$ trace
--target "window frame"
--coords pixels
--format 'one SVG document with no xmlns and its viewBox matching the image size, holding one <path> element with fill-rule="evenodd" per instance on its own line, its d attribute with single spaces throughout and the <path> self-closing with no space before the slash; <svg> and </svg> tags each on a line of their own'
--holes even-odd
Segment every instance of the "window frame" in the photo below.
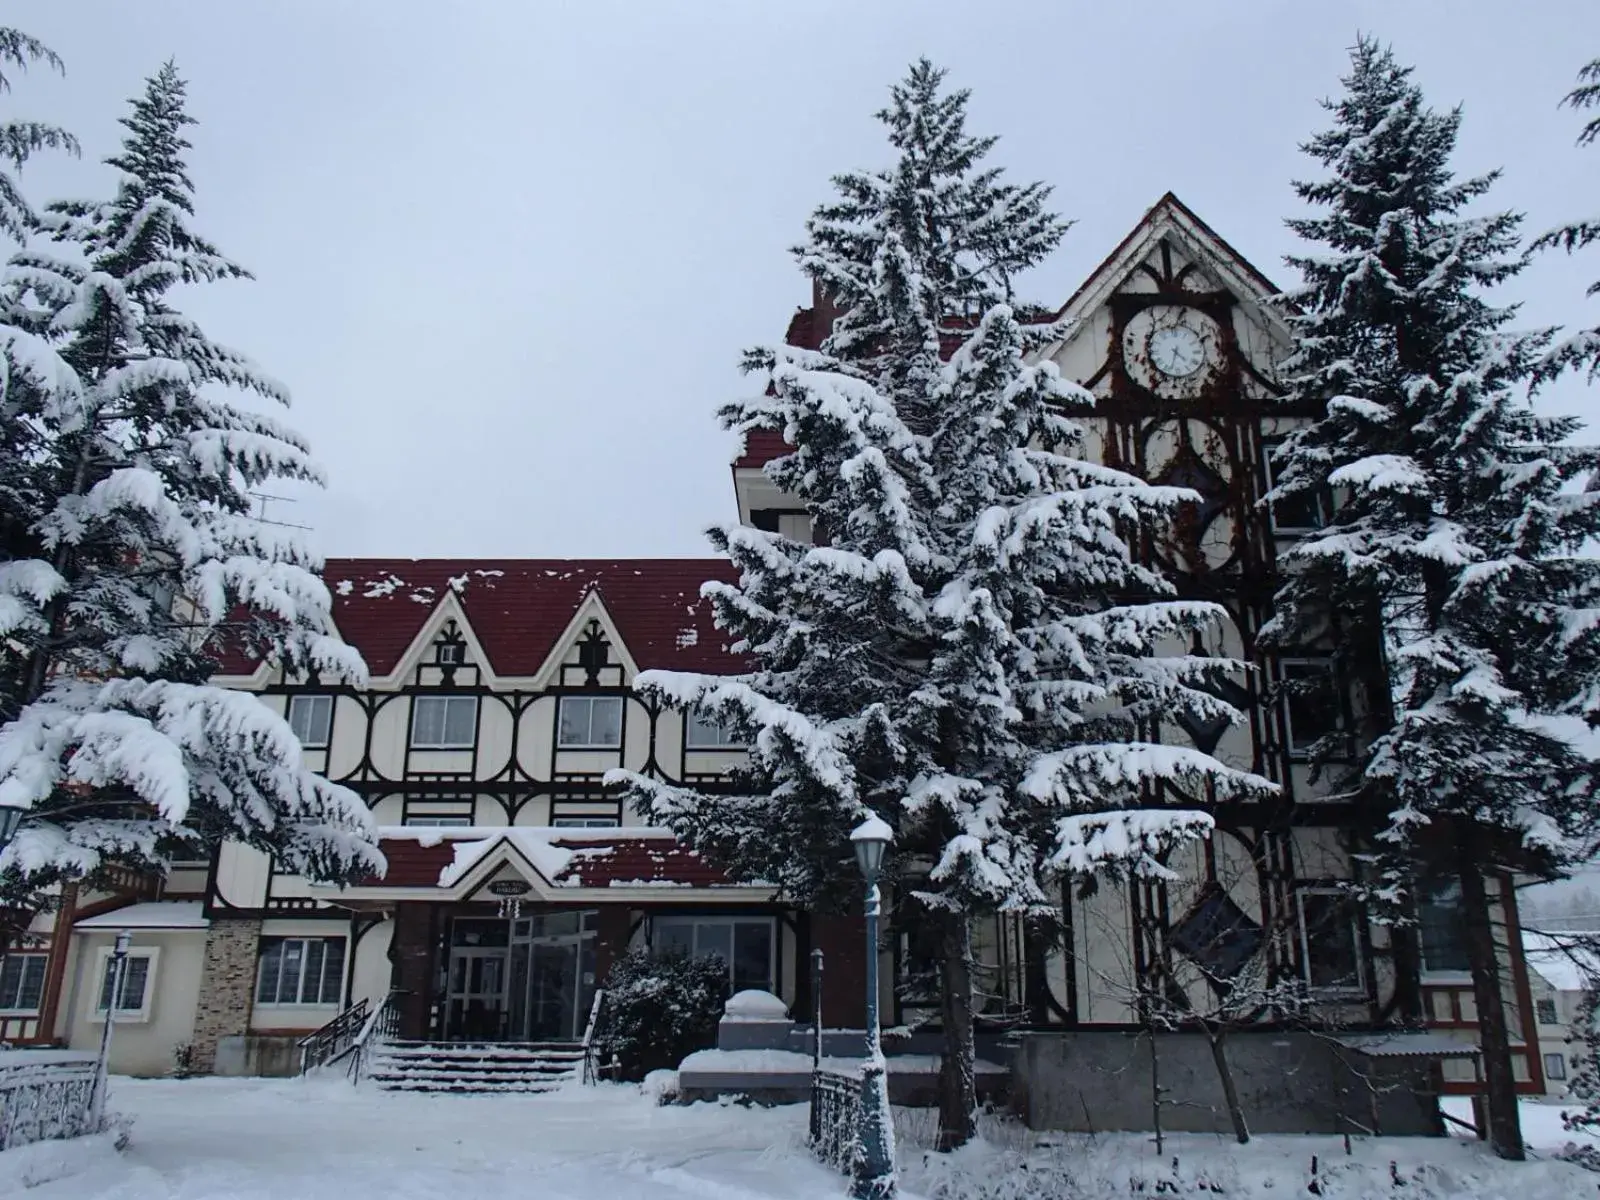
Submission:
<svg viewBox="0 0 1600 1200">
<path fill-rule="evenodd" d="M 624 697 L 617 695 L 609 695 L 590 693 L 560 695 L 557 706 L 555 735 L 556 749 L 562 750 L 616 751 L 622 748 L 625 736 L 624 722 L 625 718 Z M 594 733 L 594 704 L 601 701 L 617 704 L 617 740 L 613 743 L 600 743 L 592 741 L 569 742 L 564 739 L 564 713 L 568 704 L 582 702 L 590 707 L 585 727 L 586 735 L 592 740 Z"/>
<path fill-rule="evenodd" d="M 1567 1066 L 1564 1055 L 1558 1052 L 1552 1052 L 1543 1054 L 1543 1062 L 1545 1078 L 1549 1081 L 1564 1082 L 1568 1079 Z M 1552 1072 L 1551 1063 L 1555 1064 L 1556 1069 Z"/>
<path fill-rule="evenodd" d="M 552 817 L 549 828 L 621 828 L 621 822 L 614 816 L 583 816 L 564 816 Z"/>
<path fill-rule="evenodd" d="M 1534 1002 L 1536 1025 L 1559 1026 L 1561 1022 L 1556 998 L 1552 997 L 1546 997 L 1536 998 Z M 1550 1014 L 1546 1020 L 1545 1013 Z"/>
<path fill-rule="evenodd" d="M 1466 967 L 1430 968 L 1427 963 L 1422 911 L 1425 895 L 1430 899 L 1441 892 L 1452 888 L 1456 890 L 1458 910 L 1461 903 L 1459 879 L 1446 879 L 1425 888 L 1419 888 L 1416 900 L 1417 940 L 1416 944 L 1420 979 L 1423 983 L 1442 984 L 1471 983 L 1470 969 Z M 1460 948 L 1465 956 L 1464 929 L 1460 931 L 1463 942 Z"/>
<path fill-rule="evenodd" d="M 1281 698 L 1286 738 L 1285 749 L 1291 761 L 1301 762 L 1310 761 L 1310 746 L 1330 735 L 1350 737 L 1335 662 L 1331 655 L 1302 654 L 1276 658 L 1276 677 Z M 1304 746 L 1296 745 L 1291 693 L 1287 685 L 1291 682 L 1289 668 L 1310 668 L 1321 672 L 1328 677 L 1332 685 L 1335 725 L 1332 730 L 1315 735 Z"/>
<path fill-rule="evenodd" d="M 473 816 L 450 814 L 409 814 L 402 816 L 401 826 L 409 828 L 469 828 L 473 826 Z"/>
<path fill-rule="evenodd" d="M 1329 525 L 1332 515 L 1332 506 L 1320 490 L 1312 490 L 1309 497 L 1314 502 L 1319 523 L 1315 525 L 1284 525 L 1279 523 L 1275 505 L 1268 501 L 1264 504 L 1270 531 L 1275 537 L 1298 538 L 1321 532 Z M 1262 468 L 1265 476 L 1266 490 L 1263 494 L 1263 498 L 1277 486 L 1272 454 L 1288 439 L 1280 438 L 1262 440 Z"/>
<path fill-rule="evenodd" d="M 1302 956 L 1302 978 L 1311 996 L 1321 999 L 1366 999 L 1368 995 L 1367 969 L 1365 947 L 1362 933 L 1360 908 L 1340 888 L 1324 884 L 1312 884 L 1295 888 L 1297 930 Z M 1345 985 L 1317 985 L 1312 982 L 1310 974 L 1311 958 L 1310 929 L 1306 914 L 1305 901 L 1306 896 L 1329 896 L 1345 900 L 1355 961 L 1355 982 Z"/>
<path fill-rule="evenodd" d="M 142 958 L 148 960 L 140 1008 L 134 1010 L 116 1005 L 112 1023 L 148 1023 L 151 1019 L 161 947 L 130 947 L 127 959 Z M 88 996 L 88 1021 L 94 1024 L 103 1024 L 107 1018 L 107 1010 L 100 1008 L 100 999 L 107 986 L 107 974 L 111 966 L 114 946 L 108 945 L 98 948 L 96 956 L 97 967 L 94 973 L 94 985 Z"/>
<path fill-rule="evenodd" d="M 695 930 L 691 938 L 691 957 L 701 958 L 698 948 L 698 930 L 701 925 L 726 925 L 730 927 L 730 949 L 734 944 L 733 929 L 741 924 L 765 926 L 769 931 L 769 943 L 767 987 L 763 989 L 776 996 L 780 982 L 778 968 L 781 933 L 777 920 L 774 916 L 758 914 L 663 914 L 652 919 L 650 934 L 651 953 L 656 955 L 659 937 L 663 928 L 686 925 Z M 730 995 L 735 991 L 734 963 L 731 958 L 726 962 Z"/>
<path fill-rule="evenodd" d="M 686 750 L 715 752 L 728 751 L 740 751 L 748 749 L 745 740 L 729 741 L 721 738 L 733 736 L 726 726 L 719 722 L 714 723 L 703 717 L 691 708 L 685 714 L 684 746 Z M 701 729 L 711 729 L 718 735 L 718 739 L 711 741 L 699 741 L 694 737 L 697 726 Z"/>
<path fill-rule="evenodd" d="M 252 1000 L 254 1008 L 279 1010 L 284 1009 L 332 1008 L 342 1009 L 345 992 L 349 958 L 348 937 L 307 934 L 301 935 L 264 936 L 260 938 L 257 953 L 257 969 L 253 983 Z M 286 944 L 290 942 L 302 943 L 300 976 L 297 985 L 297 1000 L 262 1000 L 260 996 L 268 943 Z M 304 999 L 308 974 L 305 969 L 307 951 L 304 947 L 312 942 L 339 943 L 343 947 L 336 979 L 337 995 L 333 1001 L 323 999 L 328 972 L 328 958 L 325 944 L 320 962 L 316 1000 Z M 281 995 L 282 971 L 280 966 L 275 992 Z"/>
<path fill-rule="evenodd" d="M 324 693 L 302 693 L 290 695 L 285 712 L 285 718 L 304 750 L 327 749 L 331 742 L 331 733 L 333 718 L 334 696 Z M 312 727 L 315 727 L 314 713 L 318 703 L 326 706 L 326 718 L 322 726 L 321 740 L 309 740 L 302 737 L 295 729 L 295 709 L 303 703 L 310 707 L 313 713 Z"/>
<path fill-rule="evenodd" d="M 25 994 L 31 960 L 39 961 L 39 1002 L 31 1007 L 8 1003 L 12 998 L 0 994 L 0 1016 L 33 1016 L 41 1013 L 48 980 L 49 952 L 22 950 L 0 954 L 0 972 L 6 963 L 15 960 L 23 963 L 18 975 L 15 999 L 19 1002 Z"/>
<path fill-rule="evenodd" d="M 460 666 L 465 665 L 466 646 L 464 642 L 441 642 L 436 646 L 435 665 L 442 666 Z"/>
<path fill-rule="evenodd" d="M 475 695 L 417 695 L 412 698 L 408 747 L 414 750 L 470 750 L 475 748 L 478 735 L 479 697 Z M 471 706 L 471 733 L 465 742 L 453 742 L 446 740 L 448 736 L 450 704 L 467 704 Z M 419 717 L 424 705 L 443 704 L 438 743 L 419 741 Z"/>
</svg>

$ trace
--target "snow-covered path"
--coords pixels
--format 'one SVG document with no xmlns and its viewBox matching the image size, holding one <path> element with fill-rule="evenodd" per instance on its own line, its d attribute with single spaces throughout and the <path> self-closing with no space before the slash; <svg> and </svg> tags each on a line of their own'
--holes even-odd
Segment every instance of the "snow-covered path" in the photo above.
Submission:
<svg viewBox="0 0 1600 1200">
<path fill-rule="evenodd" d="M 16 1184 L 49 1179 L 28 1192 L 31 1200 L 447 1200 L 471 1196 L 537 1196 L 544 1200 L 767 1200 L 836 1199 L 844 1193 L 844 1180 L 810 1160 L 801 1147 L 805 1108 L 727 1111 L 713 1106 L 657 1108 L 631 1088 L 576 1089 L 553 1096 L 436 1097 L 357 1090 L 338 1082 L 197 1079 L 186 1081 L 116 1081 L 111 1107 L 135 1117 L 131 1144 L 120 1156 L 103 1145 L 59 1143 L 25 1148 L 30 1178 L 16 1178 L 23 1165 L 0 1158 L 0 1196 Z"/>
<path fill-rule="evenodd" d="M 548 1096 L 427 1096 L 355 1089 L 342 1081 L 211 1079 L 138 1081 L 117 1079 L 111 1107 L 134 1118 L 131 1142 L 120 1155 L 107 1138 L 45 1143 L 0 1153 L 0 1197 L 34 1200 L 475 1200 L 479 1197 L 536 1197 L 540 1200 L 843 1200 L 847 1181 L 813 1161 L 803 1146 L 805 1106 L 766 1109 L 716 1105 L 658 1107 L 636 1087 L 575 1088 Z M 1014 1125 L 991 1124 L 988 1137 L 949 1157 L 915 1150 L 932 1139 L 931 1112 L 898 1111 L 905 1200 L 919 1196 L 953 1200 L 1121 1200 L 1170 1190 L 1234 1200 L 1281 1200 L 1306 1195 L 1315 1158 L 1322 1200 L 1364 1200 L 1390 1194 L 1423 1200 L 1594 1200 L 1596 1176 L 1545 1157 L 1526 1164 L 1498 1163 L 1481 1144 L 1461 1139 L 1364 1139 L 1347 1158 L 1339 1137 L 1261 1137 L 1242 1149 L 1226 1137 L 1170 1136 L 1162 1153 L 1136 1133 L 1038 1140 Z M 1546 1151 L 1563 1143 L 1558 1109 L 1531 1105 L 1524 1122 L 1531 1143 Z M 1390 1176 L 1396 1170 L 1406 1183 L 1397 1191 Z"/>
</svg>

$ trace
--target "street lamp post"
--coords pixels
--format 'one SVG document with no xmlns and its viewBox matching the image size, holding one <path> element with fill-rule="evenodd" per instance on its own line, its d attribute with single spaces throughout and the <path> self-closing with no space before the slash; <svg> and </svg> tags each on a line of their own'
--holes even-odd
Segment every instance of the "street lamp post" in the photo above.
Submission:
<svg viewBox="0 0 1600 1200">
<path fill-rule="evenodd" d="M 865 906 L 866 942 L 866 1050 L 861 1082 L 858 1141 L 851 1193 L 854 1200 L 891 1200 L 896 1195 L 893 1128 L 887 1088 L 886 1064 L 881 1047 L 878 990 L 878 923 L 882 904 L 878 881 L 886 849 L 894 838 L 891 827 L 875 814 L 868 817 L 852 833 L 853 848 L 866 882 Z"/>
<path fill-rule="evenodd" d="M 121 930 L 116 936 L 110 962 L 106 965 L 110 987 L 97 1062 L 91 1106 L 91 1129 L 97 1132 L 103 1129 L 106 1098 L 108 1087 L 108 1066 L 115 1016 L 122 992 L 126 964 L 131 938 L 130 930 Z"/>
</svg>

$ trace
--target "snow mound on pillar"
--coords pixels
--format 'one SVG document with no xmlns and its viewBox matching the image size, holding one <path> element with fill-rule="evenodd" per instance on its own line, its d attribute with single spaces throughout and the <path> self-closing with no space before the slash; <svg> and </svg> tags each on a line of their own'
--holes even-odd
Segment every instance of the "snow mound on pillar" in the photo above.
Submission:
<svg viewBox="0 0 1600 1200">
<path fill-rule="evenodd" d="M 757 989 L 747 989 L 736 993 L 726 1002 L 723 1021 L 784 1021 L 788 1019 L 788 1009 L 782 1000 L 768 992 Z"/>
</svg>

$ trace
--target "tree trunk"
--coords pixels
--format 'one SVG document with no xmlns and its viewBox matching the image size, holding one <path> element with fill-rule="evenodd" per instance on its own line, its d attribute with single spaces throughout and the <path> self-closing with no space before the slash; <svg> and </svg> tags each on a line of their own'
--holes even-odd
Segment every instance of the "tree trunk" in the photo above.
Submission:
<svg viewBox="0 0 1600 1200">
<path fill-rule="evenodd" d="M 1202 1019 L 1202 1025 L 1207 1039 L 1222 1088 L 1227 1112 L 1237 1141 L 1241 1144 L 1248 1144 L 1250 1136 L 1227 1055 L 1225 1042 L 1226 1030 L 1213 1022 Z"/>
<path fill-rule="evenodd" d="M 944 1046 L 939 1081 L 940 1100 L 937 1148 L 943 1152 L 962 1146 L 974 1136 L 976 1107 L 974 1025 L 972 998 L 970 922 L 964 913 L 939 913 L 936 918 L 940 925 L 940 976 Z"/>
<path fill-rule="evenodd" d="M 1460 875 L 1467 956 L 1474 991 L 1485 1080 L 1490 1145 L 1499 1157 L 1519 1162 L 1525 1158 L 1509 1032 L 1502 990 L 1499 962 L 1486 886 L 1475 849 L 1476 837 L 1470 829 L 1461 828 L 1456 842 L 1460 853 Z"/>
</svg>

